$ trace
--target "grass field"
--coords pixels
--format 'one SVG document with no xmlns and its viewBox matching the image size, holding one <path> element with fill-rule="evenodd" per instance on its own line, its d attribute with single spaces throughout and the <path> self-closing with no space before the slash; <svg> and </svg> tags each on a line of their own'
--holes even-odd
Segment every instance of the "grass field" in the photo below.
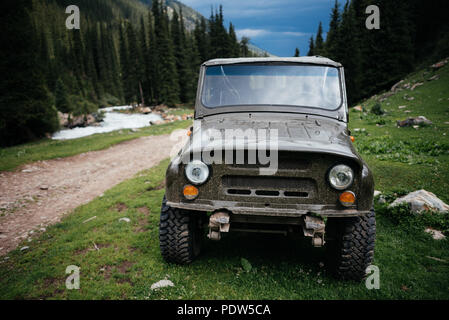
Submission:
<svg viewBox="0 0 449 320">
<path fill-rule="evenodd" d="M 9 259 L 0 263 L 0 297 L 4 299 L 38 299 L 42 298 L 61 299 L 246 299 L 426 299 L 434 298 L 447 299 L 449 295 L 449 280 L 447 276 L 449 256 L 449 241 L 437 242 L 422 232 L 404 231 L 382 216 L 378 217 L 378 230 L 375 263 L 381 270 L 381 290 L 366 290 L 364 283 L 343 282 L 332 279 L 320 265 L 325 259 L 324 250 L 311 248 L 310 242 L 293 241 L 277 236 L 235 234 L 217 243 L 207 241 L 203 254 L 190 266 L 180 266 L 163 263 L 158 244 L 158 228 L 160 204 L 164 192 L 162 183 L 168 161 L 155 168 L 141 173 L 138 177 L 122 183 L 90 203 L 79 208 L 60 223 L 49 228 L 35 240 L 26 244 L 30 249 L 23 252 L 16 250 L 9 254 Z M 80 290 L 65 290 L 65 270 L 68 265 L 75 265 L 81 268 Z M 152 292 L 149 286 L 162 279 L 170 279 L 176 286 Z M 247 259 L 252 267 L 248 273 L 242 268 L 241 258 Z M 130 223 L 118 222 L 123 216 L 132 219 Z M 437 261 L 427 257 L 442 258 L 445 262 Z M 94 215 L 98 218 L 83 223 Z"/>
<path fill-rule="evenodd" d="M 258 299 L 449 299 L 449 240 L 436 241 L 423 231 L 426 222 L 418 217 L 411 216 L 404 221 L 393 215 L 383 204 L 376 203 L 377 217 L 377 238 L 374 264 L 380 268 L 380 290 L 367 290 L 364 283 L 344 282 L 333 279 L 320 264 L 325 261 L 324 249 L 313 249 L 308 241 L 292 240 L 279 236 L 233 234 L 217 243 L 206 241 L 203 254 L 190 266 L 179 266 L 165 263 L 160 254 L 158 239 L 158 228 L 160 205 L 164 192 L 163 180 L 168 160 L 155 168 L 145 171 L 107 191 L 103 196 L 77 209 L 60 223 L 48 228 L 46 232 L 38 234 L 33 241 L 24 243 L 29 249 L 24 251 L 16 250 L 0 258 L 0 298 L 7 299 Z M 448 152 L 449 118 L 449 65 L 438 72 L 440 80 L 426 81 L 432 74 L 424 75 L 419 71 L 406 81 L 416 81 L 423 78 L 425 84 L 412 91 L 402 91 L 384 101 L 381 107 L 387 111 L 386 115 L 380 116 L 351 111 L 351 129 L 356 139 L 355 144 L 374 172 L 376 188 L 388 195 L 388 199 L 400 194 L 422 188 L 433 192 L 448 204 L 449 176 Z M 74 264 L 81 268 L 80 290 L 66 290 L 65 285 L 65 268 Z M 422 115 L 434 122 L 431 126 L 417 128 L 396 128 L 396 120 Z M 151 292 L 150 285 L 162 279 L 170 279 L 176 286 Z M 368 99 L 361 104 L 369 111 L 376 102 Z M 250 262 L 252 268 L 242 267 L 242 257 Z M 118 222 L 121 217 L 128 217 L 132 222 Z M 413 101 L 403 99 L 404 94 L 415 97 Z M 441 227 L 447 226 L 447 218 L 442 218 Z M 88 218 L 98 217 L 83 224 Z"/>
</svg>

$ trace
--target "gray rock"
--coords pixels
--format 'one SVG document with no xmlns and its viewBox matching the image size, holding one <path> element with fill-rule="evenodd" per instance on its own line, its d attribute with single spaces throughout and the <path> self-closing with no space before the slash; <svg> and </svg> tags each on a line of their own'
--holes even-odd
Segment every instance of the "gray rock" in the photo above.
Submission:
<svg viewBox="0 0 449 320">
<path fill-rule="evenodd" d="M 400 121 L 398 119 L 397 124 L 400 127 L 414 126 L 425 125 L 431 125 L 432 123 L 432 121 L 428 120 L 426 117 L 422 116 L 417 116 L 419 117 L 411 118 L 407 118 L 406 120 Z"/>
<path fill-rule="evenodd" d="M 409 204 L 412 212 L 420 212 L 424 211 L 433 210 L 441 212 L 449 212 L 449 206 L 441 200 L 434 194 L 425 190 L 420 190 L 410 193 L 403 197 L 396 199 L 389 207 L 394 207 L 402 203 L 406 203 Z"/>
<path fill-rule="evenodd" d="M 164 279 L 165 280 L 161 280 L 151 285 L 151 290 L 155 290 L 166 287 L 174 287 L 174 285 L 172 281 Z"/>
<path fill-rule="evenodd" d="M 425 83 L 419 82 L 415 84 L 411 87 L 411 91 L 412 91 L 416 88 L 423 85 Z"/>
<path fill-rule="evenodd" d="M 435 75 L 430 78 L 427 80 L 430 81 L 439 80 L 440 76 L 439 75 Z"/>
<path fill-rule="evenodd" d="M 426 227 L 425 232 L 431 234 L 433 239 L 436 240 L 441 240 L 446 238 L 444 234 L 440 231 L 431 228 L 427 228 Z"/>
</svg>

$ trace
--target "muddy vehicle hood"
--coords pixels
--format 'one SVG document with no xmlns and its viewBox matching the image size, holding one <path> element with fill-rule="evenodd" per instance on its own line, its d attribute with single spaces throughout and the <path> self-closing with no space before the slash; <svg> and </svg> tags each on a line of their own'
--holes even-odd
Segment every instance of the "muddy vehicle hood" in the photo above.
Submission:
<svg viewBox="0 0 449 320">
<path fill-rule="evenodd" d="M 237 114 L 216 115 L 203 118 L 194 122 L 193 132 L 192 136 L 197 142 L 201 135 L 201 147 L 207 145 L 216 149 L 220 148 L 224 150 L 231 149 L 256 149 L 257 145 L 257 141 L 249 135 L 248 129 L 257 131 L 259 129 L 277 129 L 278 151 L 285 151 L 310 152 L 316 153 L 333 154 L 352 159 L 362 165 L 362 160 L 351 142 L 346 123 L 324 117 L 294 114 L 252 113 L 235 113 Z M 221 132 L 220 137 L 225 137 L 226 130 L 240 130 L 244 131 L 237 135 L 234 144 L 225 143 L 217 136 L 217 132 Z M 198 143 L 190 143 L 184 148 L 183 153 L 195 153 L 199 151 Z M 212 136 L 214 136 L 214 141 L 210 142 Z M 268 139 L 270 144 L 274 139 Z"/>
</svg>

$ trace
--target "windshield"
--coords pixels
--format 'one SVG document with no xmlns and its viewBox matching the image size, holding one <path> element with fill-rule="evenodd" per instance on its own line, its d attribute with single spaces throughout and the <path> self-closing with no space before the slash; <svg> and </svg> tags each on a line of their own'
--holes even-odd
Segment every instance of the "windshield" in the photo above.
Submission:
<svg viewBox="0 0 449 320">
<path fill-rule="evenodd" d="M 244 64 L 240 65 L 223 65 L 207 67 L 202 92 L 202 104 L 209 108 L 215 108 L 225 106 L 260 105 L 285 106 L 297 106 L 335 110 L 340 106 L 342 101 L 340 87 L 339 72 L 337 68 L 324 66 L 297 65 L 271 65 Z"/>
</svg>

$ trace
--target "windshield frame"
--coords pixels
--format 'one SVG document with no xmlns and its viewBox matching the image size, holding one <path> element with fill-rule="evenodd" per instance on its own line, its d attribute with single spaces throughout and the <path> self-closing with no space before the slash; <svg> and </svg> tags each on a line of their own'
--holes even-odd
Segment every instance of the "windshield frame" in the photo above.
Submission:
<svg viewBox="0 0 449 320">
<path fill-rule="evenodd" d="M 346 107 L 347 103 L 345 91 L 344 76 L 343 67 L 331 66 L 337 69 L 339 82 L 340 98 L 340 104 L 334 109 L 327 109 L 322 107 L 287 105 L 261 104 L 228 105 L 213 107 L 209 107 L 203 104 L 203 92 L 205 84 L 206 68 L 211 66 L 203 64 L 200 71 L 200 75 L 198 85 L 198 90 L 196 99 L 195 118 L 199 118 L 210 115 L 219 114 L 245 112 L 249 113 L 260 112 L 269 112 L 292 113 L 307 114 L 322 115 L 328 117 L 346 121 L 347 115 Z M 313 63 L 289 62 L 283 62 L 275 61 L 273 62 L 244 62 L 224 64 L 218 64 L 213 66 L 226 66 L 249 65 L 279 65 L 283 66 L 288 65 L 296 66 L 300 65 L 307 66 L 331 67 L 329 65 Z"/>
</svg>

